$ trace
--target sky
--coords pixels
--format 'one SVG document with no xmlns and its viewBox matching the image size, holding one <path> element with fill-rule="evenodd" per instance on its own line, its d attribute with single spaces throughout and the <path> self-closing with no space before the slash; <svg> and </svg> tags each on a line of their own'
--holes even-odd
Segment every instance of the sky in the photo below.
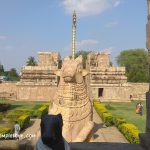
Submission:
<svg viewBox="0 0 150 150">
<path fill-rule="evenodd" d="M 71 55 L 72 27 L 72 15 L 74 9 L 77 13 L 77 51 L 82 50 L 90 51 L 89 50 L 101 52 L 102 51 L 107 51 L 111 53 L 111 61 L 115 64 L 115 57 L 119 55 L 120 51 L 128 49 L 141 48 L 146 49 L 146 30 L 145 28 L 147 20 L 147 0 L 0 0 L 0 63 L 4 65 L 4 69 L 8 70 L 11 68 L 16 68 L 20 72 L 22 66 L 26 64 L 28 57 L 33 56 L 37 59 L 37 52 L 42 51 L 56 51 L 60 53 L 62 58 L 67 55 Z"/>
</svg>

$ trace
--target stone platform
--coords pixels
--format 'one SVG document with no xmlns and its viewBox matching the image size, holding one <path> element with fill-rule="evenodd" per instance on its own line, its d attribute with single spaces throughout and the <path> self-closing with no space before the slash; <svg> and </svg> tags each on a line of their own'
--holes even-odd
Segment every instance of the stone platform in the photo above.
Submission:
<svg viewBox="0 0 150 150">
<path fill-rule="evenodd" d="M 84 149 L 89 150 L 145 150 L 143 149 L 138 145 L 136 144 L 123 143 L 119 143 L 97 142 L 92 143 L 88 142 L 85 142 L 81 143 L 70 143 L 71 150 L 86 150 Z M 26 143 L 25 141 L 20 142 L 18 147 L 16 143 L 15 145 L 15 142 L 11 141 L 14 143 L 9 143 L 9 145 L 5 145 L 3 148 L 1 144 L 0 146 L 0 150 L 33 150 L 34 148 L 34 147 L 30 142 Z"/>
</svg>

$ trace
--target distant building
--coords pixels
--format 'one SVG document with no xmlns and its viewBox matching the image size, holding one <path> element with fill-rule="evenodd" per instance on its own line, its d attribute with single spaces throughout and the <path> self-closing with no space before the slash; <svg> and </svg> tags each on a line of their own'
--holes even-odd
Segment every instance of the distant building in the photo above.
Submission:
<svg viewBox="0 0 150 150">
<path fill-rule="evenodd" d="M 129 101 L 131 95 L 135 98 L 133 99 L 137 99 L 140 97 L 141 99 L 145 99 L 145 93 L 148 88 L 148 84 L 137 84 L 129 83 L 127 82 L 127 78 L 125 74 L 126 72 L 125 67 L 115 67 L 110 65 L 110 61 L 109 58 L 110 54 L 106 52 L 90 52 L 87 57 L 86 68 L 89 72 L 89 74 L 86 79 L 89 95 L 91 98 L 91 99 L 95 98 L 100 100 L 101 101 Z"/>
<path fill-rule="evenodd" d="M 7 81 L 9 79 L 5 76 L 0 76 L 0 81 Z"/>
<path fill-rule="evenodd" d="M 17 95 L 17 99 L 22 100 L 45 100 L 52 99 L 55 93 L 59 80 L 59 78 L 54 72 L 60 68 L 61 64 L 61 58 L 59 53 L 57 52 L 38 52 L 38 62 L 37 66 L 23 66 L 21 72 L 21 77 L 20 82 L 17 83 L 17 88 L 18 90 Z"/>
</svg>

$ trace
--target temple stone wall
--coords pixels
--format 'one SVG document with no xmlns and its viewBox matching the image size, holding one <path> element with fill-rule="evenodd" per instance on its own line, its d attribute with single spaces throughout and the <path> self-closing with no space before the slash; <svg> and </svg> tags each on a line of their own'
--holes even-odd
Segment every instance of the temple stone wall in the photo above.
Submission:
<svg viewBox="0 0 150 150">
<path fill-rule="evenodd" d="M 145 100 L 145 94 L 148 90 L 149 84 L 147 83 L 127 83 L 122 85 L 116 84 L 106 84 L 92 85 L 88 93 L 91 98 L 91 99 L 96 98 L 101 100 L 102 101 L 108 101 L 121 102 L 130 101 L 130 95 L 134 96 L 133 97 L 133 100 Z M 16 82 L 4 82 L 0 84 L 0 98 L 7 98 L 16 100 L 35 101 L 48 101 L 52 100 L 54 96 L 57 89 L 57 86 L 45 85 L 39 85 L 37 84 L 33 85 L 26 84 L 28 85 L 19 85 L 19 81 L 16 86 Z M 99 96 L 100 93 L 98 92 L 102 92 L 102 96 Z M 103 91 L 98 90 L 100 89 L 103 89 Z"/>
<path fill-rule="evenodd" d="M 90 74 L 86 77 L 86 81 L 88 93 L 91 99 L 96 98 L 102 101 L 116 101 L 121 102 L 130 101 L 130 96 L 131 94 L 134 100 L 145 100 L 145 94 L 148 90 L 148 83 L 128 83 L 125 74 L 125 67 L 115 67 L 110 65 L 109 56 L 111 54 L 104 52 L 98 53 L 90 53 L 87 57 L 86 68 Z M 24 66 L 21 71 L 22 73 L 20 82 L 6 82 L 0 83 L 0 98 L 5 98 L 17 100 L 34 101 L 47 101 L 52 100 L 56 92 L 59 79 L 55 72 L 59 67 L 60 57 L 59 53 L 53 52 L 38 52 L 38 66 Z"/>
<path fill-rule="evenodd" d="M 130 101 L 130 95 L 132 95 L 132 98 L 135 100 L 145 100 L 145 94 L 148 90 L 148 84 L 146 83 L 129 83 L 127 82 L 127 78 L 125 74 L 126 72 L 125 67 L 119 67 L 111 66 L 109 60 L 109 53 L 103 52 L 97 53 L 91 52 L 93 53 L 89 53 L 87 59 L 86 68 L 89 72 L 89 74 L 86 79 L 86 82 L 88 86 L 88 90 L 90 94 L 89 94 L 92 100 L 94 98 L 99 99 L 102 101 L 114 101 L 121 102 Z"/>
<path fill-rule="evenodd" d="M 48 85 L 18 85 L 17 98 L 18 100 L 33 101 L 52 101 L 56 91 L 57 87 L 55 86 L 52 87 Z"/>
<path fill-rule="evenodd" d="M 1 99 L 5 98 L 12 99 L 16 99 L 17 95 L 17 89 L 16 82 L 3 82 L 1 83 L 0 84 L 0 98 L 3 98 Z"/>
<path fill-rule="evenodd" d="M 52 100 L 55 94 L 57 87 L 58 86 L 43 85 L 40 84 L 39 86 L 38 84 L 32 85 L 34 84 L 30 85 L 29 84 L 25 85 L 25 84 L 23 85 L 18 82 L 4 82 L 0 84 L 0 98 L 10 99 L 17 100 L 34 101 L 48 101 Z"/>
<path fill-rule="evenodd" d="M 59 80 L 59 79 L 55 73 L 56 70 L 58 70 L 60 63 L 60 56 L 58 52 L 38 52 L 38 65 L 36 66 L 26 66 L 22 67 L 21 74 L 21 78 L 20 82 L 17 83 L 17 98 L 18 100 L 35 101 L 47 101 L 52 100 L 55 94 Z"/>
<path fill-rule="evenodd" d="M 93 99 L 95 98 L 98 99 L 103 102 L 105 101 L 120 102 L 130 102 L 130 96 L 131 94 L 133 98 L 131 99 L 136 100 L 144 100 L 146 99 L 145 94 L 148 90 L 149 84 L 147 83 L 128 83 L 126 84 L 119 85 L 115 84 L 106 84 L 92 85 L 91 90 L 90 88 L 91 92 L 90 96 L 92 100 Z"/>
<path fill-rule="evenodd" d="M 130 93 L 133 97 L 133 99 L 138 100 L 145 100 L 146 98 L 146 92 L 148 92 L 149 86 L 149 84 L 147 83 L 129 83 L 131 87 L 130 89 Z"/>
</svg>

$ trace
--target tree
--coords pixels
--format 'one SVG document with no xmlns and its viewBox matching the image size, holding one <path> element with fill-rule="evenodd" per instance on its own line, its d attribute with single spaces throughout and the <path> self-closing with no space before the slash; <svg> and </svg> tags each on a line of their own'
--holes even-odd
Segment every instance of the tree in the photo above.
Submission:
<svg viewBox="0 0 150 150">
<path fill-rule="evenodd" d="M 30 56 L 28 59 L 27 63 L 26 61 L 27 65 L 28 66 L 36 66 L 37 64 L 37 63 L 34 57 Z"/>
<path fill-rule="evenodd" d="M 0 64 L 0 76 L 3 76 L 4 74 L 4 69 L 3 65 Z"/>
<path fill-rule="evenodd" d="M 124 50 L 119 54 L 120 55 L 116 57 L 117 64 L 120 66 L 125 66 L 126 68 L 126 73 L 128 80 L 128 82 L 148 82 L 149 79 L 148 74 L 149 70 L 148 72 L 148 53 L 143 49 L 130 49 L 128 50 Z"/>
<path fill-rule="evenodd" d="M 86 68 L 86 64 L 87 56 L 91 51 L 86 51 L 80 50 L 82 51 L 78 51 L 75 56 L 75 57 L 79 57 L 77 56 L 82 55 L 83 61 L 83 68 Z"/>
<path fill-rule="evenodd" d="M 11 70 L 6 72 L 5 73 L 8 78 L 8 80 L 14 81 L 18 81 L 20 79 L 18 74 L 15 68 L 11 68 L 13 69 L 9 69 Z"/>
</svg>

